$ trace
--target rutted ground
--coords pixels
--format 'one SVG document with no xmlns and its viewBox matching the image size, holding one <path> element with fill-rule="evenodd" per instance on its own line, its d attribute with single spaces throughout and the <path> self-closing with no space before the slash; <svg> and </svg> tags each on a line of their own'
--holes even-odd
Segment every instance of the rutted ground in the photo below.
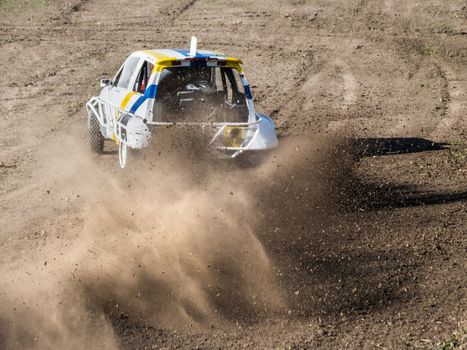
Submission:
<svg viewBox="0 0 467 350">
<path fill-rule="evenodd" d="M 256 209 L 268 224 L 256 223 L 258 237 L 274 265 L 276 277 L 289 306 L 274 317 L 260 320 L 235 319 L 233 325 L 176 333 L 168 325 L 150 326 L 143 319 L 109 316 L 121 348 L 182 347 L 222 347 L 375 348 L 428 348 L 466 327 L 467 216 L 466 207 L 467 50 L 465 42 L 467 11 L 464 1 L 291 1 L 225 1 L 221 0 L 175 1 L 87 1 L 16 2 L 5 0 L 0 3 L 0 107 L 2 111 L 0 144 L 1 264 L 0 274 L 24 279 L 31 274 L 48 274 L 43 258 L 52 250 L 66 254 L 87 222 L 83 209 L 96 189 L 85 182 L 89 178 L 121 177 L 114 154 L 98 158 L 88 153 L 83 103 L 98 90 L 98 78 L 111 76 L 129 52 L 141 48 L 186 46 L 191 35 L 198 35 L 200 46 L 242 56 L 258 109 L 272 115 L 284 140 L 305 133 L 310 138 L 352 136 L 352 145 L 343 147 L 355 163 L 331 166 L 342 158 L 318 156 L 329 148 L 318 142 L 311 150 L 313 161 L 276 175 L 254 199 L 267 204 Z M 303 196 L 314 181 L 328 191 L 312 192 L 314 197 Z M 320 168 L 308 179 L 306 166 Z M 0 339 L 6 340 L 8 327 L 2 325 Z M 289 210 L 276 204 L 292 200 Z M 87 175 L 79 176 L 80 166 L 87 168 Z M 4 289 L 16 280 L 4 279 Z M 323 200 L 327 193 L 334 201 Z"/>
</svg>

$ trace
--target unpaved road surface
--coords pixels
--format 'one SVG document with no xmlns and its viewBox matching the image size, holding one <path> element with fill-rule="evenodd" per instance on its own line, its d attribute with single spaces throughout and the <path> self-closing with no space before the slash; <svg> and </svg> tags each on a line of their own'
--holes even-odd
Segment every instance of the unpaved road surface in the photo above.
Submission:
<svg viewBox="0 0 467 350">
<path fill-rule="evenodd" d="M 444 342 L 466 348 L 467 316 L 467 4 L 460 0 L 403 1 L 399 0 L 288 0 L 270 1 L 176 0 L 172 1 L 72 0 L 35 1 L 0 0 L 0 208 L 0 349 L 98 349 L 219 348 L 430 349 Z M 89 151 L 84 103 L 99 90 L 98 79 L 112 76 L 129 53 L 140 48 L 186 47 L 191 35 L 197 35 L 200 47 L 222 51 L 243 58 L 258 110 L 270 114 L 276 122 L 283 146 L 257 169 L 224 168 L 196 158 L 185 144 L 173 152 L 174 143 L 135 163 L 135 168 L 120 172 L 114 146 L 108 145 L 106 154 L 98 157 Z"/>
</svg>

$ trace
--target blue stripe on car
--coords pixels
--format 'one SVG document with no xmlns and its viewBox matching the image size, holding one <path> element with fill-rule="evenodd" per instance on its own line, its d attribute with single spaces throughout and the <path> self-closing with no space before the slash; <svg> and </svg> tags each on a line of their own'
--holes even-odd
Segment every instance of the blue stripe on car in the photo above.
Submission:
<svg viewBox="0 0 467 350">
<path fill-rule="evenodd" d="M 187 58 L 191 57 L 190 54 L 189 50 L 183 49 L 175 49 L 173 50 L 183 55 Z M 203 54 L 197 51 L 195 57 L 193 58 L 200 58 L 200 59 L 204 58 L 208 58 L 213 56 L 213 54 Z"/>
<path fill-rule="evenodd" d="M 148 99 L 151 98 L 155 98 L 157 90 L 158 85 L 154 84 L 148 86 L 143 96 L 142 94 L 138 99 L 133 105 L 130 110 L 130 113 L 135 113 L 140 106 Z"/>
<path fill-rule="evenodd" d="M 250 88 L 248 85 L 244 85 L 245 95 L 247 99 L 252 99 L 252 96 Z"/>
</svg>

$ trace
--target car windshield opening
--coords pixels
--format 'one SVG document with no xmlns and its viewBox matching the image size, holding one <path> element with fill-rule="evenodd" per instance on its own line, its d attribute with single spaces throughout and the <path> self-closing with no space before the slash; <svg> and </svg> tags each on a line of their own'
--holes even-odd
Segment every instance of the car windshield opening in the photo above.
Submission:
<svg viewBox="0 0 467 350">
<path fill-rule="evenodd" d="M 248 122 L 249 113 L 246 101 L 244 88 L 238 73 L 235 69 L 224 67 L 174 67 L 162 69 L 153 111 L 154 115 L 153 121 L 170 122 Z"/>
</svg>

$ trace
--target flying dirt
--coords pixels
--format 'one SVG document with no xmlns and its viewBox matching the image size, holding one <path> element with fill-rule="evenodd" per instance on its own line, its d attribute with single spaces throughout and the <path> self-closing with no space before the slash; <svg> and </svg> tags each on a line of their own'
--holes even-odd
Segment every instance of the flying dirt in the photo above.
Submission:
<svg viewBox="0 0 467 350">
<path fill-rule="evenodd" d="M 158 141 L 148 152 L 137 157 L 132 168 L 109 183 L 106 173 L 94 173 L 92 169 L 94 163 L 85 157 L 73 160 L 77 169 L 68 169 L 73 175 L 66 182 L 79 183 L 80 195 L 87 199 L 80 204 L 84 222 L 69 243 L 45 245 L 39 249 L 43 268 L 37 271 L 37 261 L 2 275 L 11 282 L 3 292 L 3 323 L 8 324 L 7 347 L 50 349 L 60 346 L 79 349 L 85 345 L 92 348 L 118 348 L 112 329 L 112 319 L 124 318 L 156 328 L 165 327 L 176 330 L 199 331 L 213 327 L 228 330 L 233 322 L 256 323 L 276 316 L 287 315 L 292 307 L 275 274 L 276 268 L 260 239 L 272 239 L 270 225 L 293 214 L 275 205 L 297 197 L 293 209 L 304 215 L 305 225 L 318 221 L 323 213 L 307 207 L 312 203 L 330 210 L 336 177 L 326 170 L 316 146 L 327 148 L 323 140 L 311 142 L 305 137 L 289 141 L 269 161 L 258 167 L 244 168 L 225 160 L 216 160 L 202 138 L 193 138 L 191 130 L 175 129 L 159 135 Z M 268 244 L 281 250 L 288 247 L 287 240 L 306 239 L 289 234 Z M 273 187 L 285 185 L 287 189 L 283 195 Z M 93 175 L 83 178 L 84 169 Z M 22 272 L 26 272 L 25 277 L 17 278 Z M 327 155 L 335 153 L 321 150 Z M 80 145 L 70 145 L 78 150 Z"/>
<path fill-rule="evenodd" d="M 281 292 L 274 280 L 270 259 L 254 233 L 253 218 L 253 196 L 242 182 L 242 174 L 211 167 L 193 152 L 193 142 L 175 149 L 162 144 L 171 145 L 175 140 L 171 137 L 159 145 L 151 157 L 153 164 L 143 157 L 135 165 L 135 170 L 109 183 L 104 173 L 93 174 L 92 178 L 82 178 L 82 171 L 93 166 L 88 160 L 78 161 L 73 182 L 82 182 L 81 193 L 87 200 L 82 203 L 84 223 L 70 244 L 46 246 L 39 250 L 44 269 L 16 280 L 18 271 L 14 270 L 3 276 L 13 280 L 4 291 L 3 307 L 15 310 L 12 314 L 3 309 L 4 322 L 9 324 L 11 339 L 7 338 L 8 346 L 52 348 L 62 345 L 68 348 L 82 348 L 84 343 L 93 348 L 116 347 L 109 318 L 124 316 L 157 327 L 199 329 L 214 324 L 218 327 L 232 319 L 248 319 L 264 317 L 284 308 Z M 33 262 L 29 269 L 36 270 Z M 45 301 L 38 302 L 38 295 Z"/>
<path fill-rule="evenodd" d="M 165 348 L 424 349 L 465 347 L 467 334 L 467 209 L 467 145 L 467 53 L 465 43 L 467 11 L 464 1 L 281 1 L 230 2 L 209 0 L 132 2 L 86 0 L 20 1 L 0 0 L 0 126 L 4 131 L 0 137 L 0 349 L 154 349 Z M 118 146 L 107 140 L 98 155 L 90 151 L 85 103 L 100 93 L 99 80 L 111 79 L 131 52 L 156 48 L 186 48 L 191 36 L 197 36 L 203 48 L 242 58 L 256 110 L 272 117 L 279 140 L 279 147 L 255 159 L 223 159 L 208 141 L 213 138 L 186 125 L 159 130 L 147 148 L 130 153 L 124 170 L 118 166 Z"/>
</svg>

